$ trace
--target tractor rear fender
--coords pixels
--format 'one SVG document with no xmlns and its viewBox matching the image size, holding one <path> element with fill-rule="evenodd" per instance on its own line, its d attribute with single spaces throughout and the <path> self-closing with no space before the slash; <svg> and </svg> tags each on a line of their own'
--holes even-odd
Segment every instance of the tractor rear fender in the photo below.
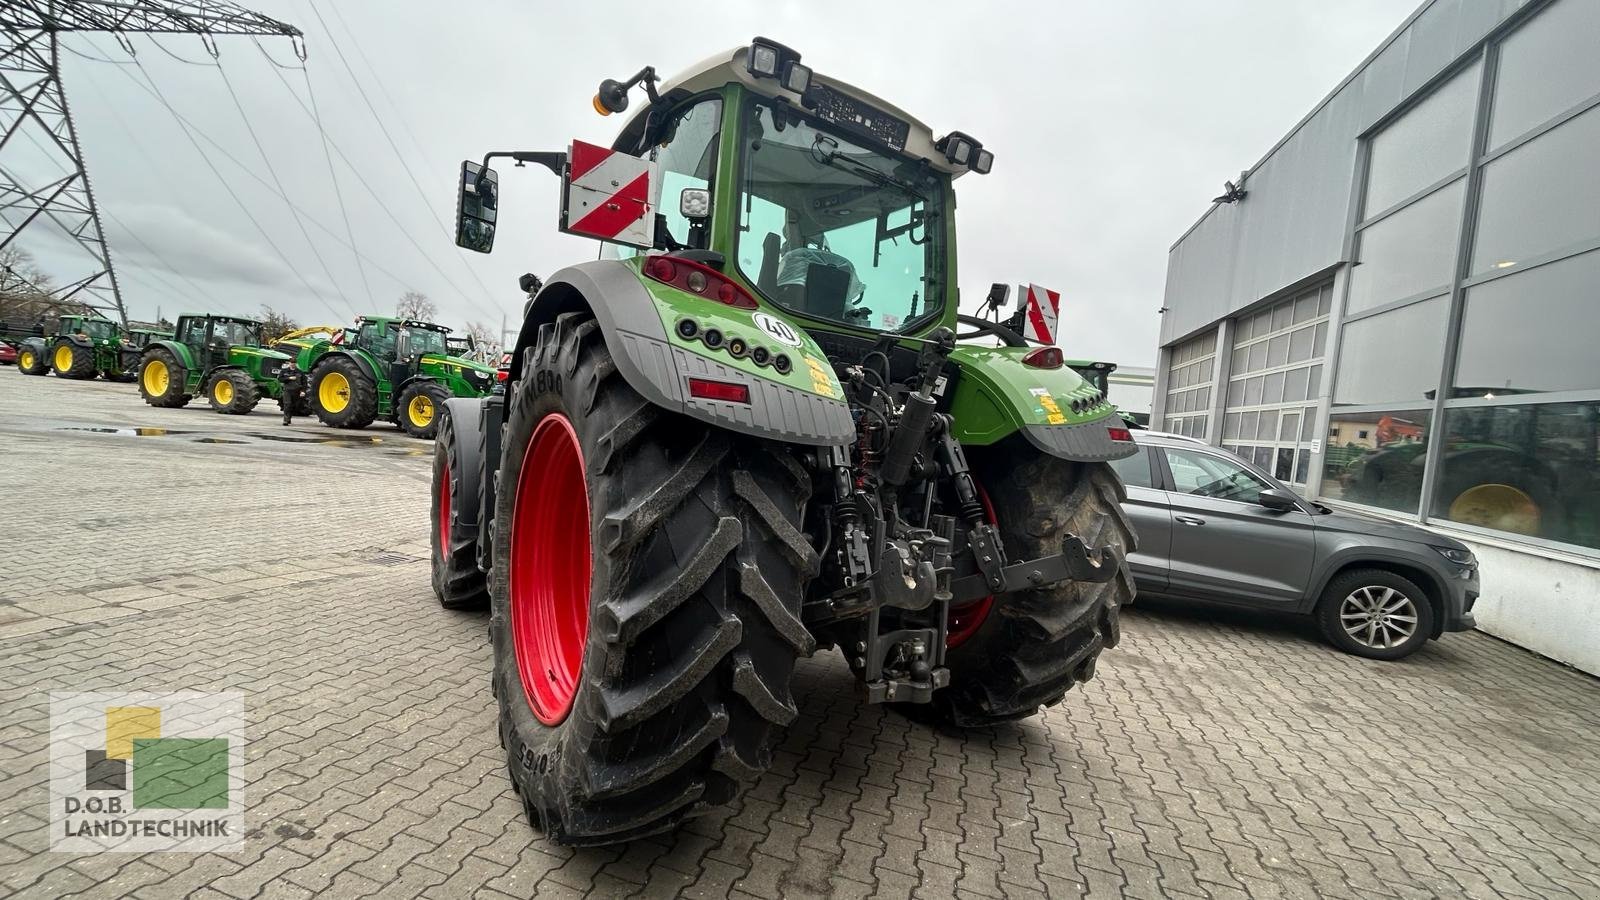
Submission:
<svg viewBox="0 0 1600 900">
<path fill-rule="evenodd" d="M 33 336 L 22 340 L 18 345 L 19 352 L 22 348 L 32 347 L 35 351 L 37 356 L 41 359 L 47 358 L 47 339 L 43 337 Z"/>
<path fill-rule="evenodd" d="M 752 373 L 747 366 L 725 364 L 677 345 L 667 332 L 662 319 L 673 319 L 675 309 L 645 288 L 633 265 L 621 260 L 594 260 L 556 271 L 528 306 L 513 356 L 510 377 L 519 378 L 526 350 L 535 343 L 540 326 L 554 322 L 562 313 L 586 311 L 594 315 L 621 375 L 631 387 L 651 403 L 731 431 L 791 443 L 820 446 L 847 444 L 854 438 L 854 424 L 836 382 L 820 350 L 798 326 L 788 325 L 788 333 L 799 343 L 780 347 L 792 358 L 794 369 L 832 392 L 833 397 L 807 391 Z M 688 385 L 690 377 L 747 386 L 751 402 L 714 401 L 691 396 Z M 704 298 L 686 298 L 687 302 L 724 311 L 731 309 Z M 766 306 L 761 311 L 771 321 L 785 319 L 774 309 Z M 755 339 L 758 329 L 746 317 L 747 338 Z"/>
<path fill-rule="evenodd" d="M 1037 368 L 1023 363 L 1023 357 L 1037 348 L 1024 347 L 985 347 L 961 345 L 950 356 L 960 371 L 950 409 L 954 419 L 953 434 L 965 446 L 988 446 L 1019 432 L 1038 450 L 1054 457 L 1083 462 L 1104 461 L 1132 456 L 1138 449 L 1130 440 L 1113 440 L 1113 429 L 1126 436 L 1126 426 L 1112 405 L 1098 389 L 1069 367 Z"/>
</svg>

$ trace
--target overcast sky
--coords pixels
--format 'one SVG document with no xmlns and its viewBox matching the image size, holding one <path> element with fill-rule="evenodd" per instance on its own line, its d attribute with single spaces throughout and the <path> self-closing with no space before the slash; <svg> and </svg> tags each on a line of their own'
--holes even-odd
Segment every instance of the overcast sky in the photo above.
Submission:
<svg viewBox="0 0 1600 900">
<path fill-rule="evenodd" d="M 668 74 L 760 33 L 796 48 L 815 69 L 893 100 L 940 132 L 960 128 L 996 152 L 995 173 L 958 182 L 959 279 L 969 307 L 996 281 L 1039 283 L 1063 292 L 1063 346 L 1073 355 L 1152 365 L 1168 246 L 1208 208 L 1226 179 L 1255 162 L 1413 11 L 1414 0 L 1237 0 L 1011 4 L 722 2 L 687 5 L 610 3 L 418 2 L 263 0 L 249 5 L 306 32 L 307 70 L 274 67 L 248 38 L 219 37 L 220 73 L 196 37 L 133 38 L 142 71 L 110 36 L 70 36 L 64 45 L 113 64 L 65 54 L 64 78 L 132 318 L 206 307 L 246 314 L 268 303 L 306 323 L 344 321 L 359 311 L 390 311 L 402 290 L 418 289 L 436 300 L 447 325 L 517 316 L 522 301 L 515 278 L 595 256 L 598 244 L 557 233 L 557 180 L 543 169 L 502 169 L 502 225 L 492 257 L 456 249 L 447 229 L 458 163 L 490 149 L 563 149 L 572 137 L 608 144 L 621 122 L 596 116 L 588 101 L 602 77 L 626 77 L 647 63 Z M 35 231 L 26 243 L 61 282 L 84 271 L 63 240 Z M 352 252 L 319 131 L 308 113 L 307 77 L 326 133 L 359 258 Z M 300 66 L 288 40 L 261 40 L 281 66 Z M 8 164 L 40 172 L 42 162 L 8 146 Z M 146 76 L 195 130 L 187 132 L 150 90 Z M 231 84 L 255 133 L 254 140 L 228 91 Z M 276 193 L 279 182 L 299 213 Z"/>
</svg>

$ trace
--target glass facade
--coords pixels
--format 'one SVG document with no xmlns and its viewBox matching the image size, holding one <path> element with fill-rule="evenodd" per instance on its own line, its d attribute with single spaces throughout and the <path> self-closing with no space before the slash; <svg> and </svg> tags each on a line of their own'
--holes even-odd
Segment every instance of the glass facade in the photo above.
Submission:
<svg viewBox="0 0 1600 900">
<path fill-rule="evenodd" d="M 1164 419 L 1164 429 L 1180 434 L 1206 438 L 1212 399 L 1217 334 L 1214 329 L 1172 348 L 1168 367 Z"/>
<path fill-rule="evenodd" d="M 1600 4 L 1589 0 L 1555 0 L 1483 49 L 1479 60 L 1465 66 L 1367 140 L 1366 179 L 1340 339 L 1320 485 L 1320 495 L 1545 544 L 1593 552 L 1600 545 L 1600 297 L 1600 60 L 1593 37 L 1600 32 Z M 1487 106 L 1477 102 L 1486 78 L 1492 86 Z"/>
<path fill-rule="evenodd" d="M 1492 35 L 1360 140 L 1357 202 L 1344 270 L 1337 281 L 1235 316 L 1218 366 L 1223 418 L 1208 438 L 1316 495 L 1566 552 L 1600 556 L 1600 54 L 1600 0 L 1547 0 Z M 1205 404 L 1183 413 L 1168 402 L 1164 428 L 1197 415 L 1204 430 Z"/>
<path fill-rule="evenodd" d="M 1315 402 L 1321 388 L 1328 318 L 1332 308 L 1332 282 L 1314 287 L 1255 313 L 1235 318 L 1221 446 L 1260 465 L 1283 481 L 1303 485 L 1308 478 L 1316 412 Z"/>
</svg>

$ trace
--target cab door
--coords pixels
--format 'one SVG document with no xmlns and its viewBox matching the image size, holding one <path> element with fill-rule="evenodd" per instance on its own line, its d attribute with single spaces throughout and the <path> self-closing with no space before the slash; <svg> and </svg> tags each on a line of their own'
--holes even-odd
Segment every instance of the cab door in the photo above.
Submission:
<svg viewBox="0 0 1600 900">
<path fill-rule="evenodd" d="M 1159 478 L 1150 447 L 1141 446 L 1135 455 L 1110 463 L 1124 483 L 1128 498 L 1122 506 L 1133 524 L 1137 540 L 1137 550 L 1127 556 L 1139 592 L 1163 593 L 1169 585 L 1169 557 L 1172 534 L 1171 516 L 1166 492 L 1159 489 Z"/>
<path fill-rule="evenodd" d="M 1172 528 L 1169 579 L 1172 594 L 1236 604 L 1291 609 L 1305 596 L 1315 557 L 1314 522 L 1305 510 L 1274 511 L 1259 504 L 1260 491 L 1278 487 L 1228 454 L 1208 448 L 1158 447 L 1165 463 Z"/>
</svg>

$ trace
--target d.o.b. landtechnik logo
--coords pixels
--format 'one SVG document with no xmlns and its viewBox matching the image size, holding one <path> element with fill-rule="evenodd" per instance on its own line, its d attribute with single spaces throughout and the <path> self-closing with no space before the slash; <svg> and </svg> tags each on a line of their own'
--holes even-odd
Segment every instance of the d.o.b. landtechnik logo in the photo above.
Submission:
<svg viewBox="0 0 1600 900">
<path fill-rule="evenodd" d="M 75 852 L 224 851 L 238 849 L 242 842 L 242 775 L 244 723 L 241 697 L 236 693 L 51 693 L 51 850 Z"/>
</svg>

